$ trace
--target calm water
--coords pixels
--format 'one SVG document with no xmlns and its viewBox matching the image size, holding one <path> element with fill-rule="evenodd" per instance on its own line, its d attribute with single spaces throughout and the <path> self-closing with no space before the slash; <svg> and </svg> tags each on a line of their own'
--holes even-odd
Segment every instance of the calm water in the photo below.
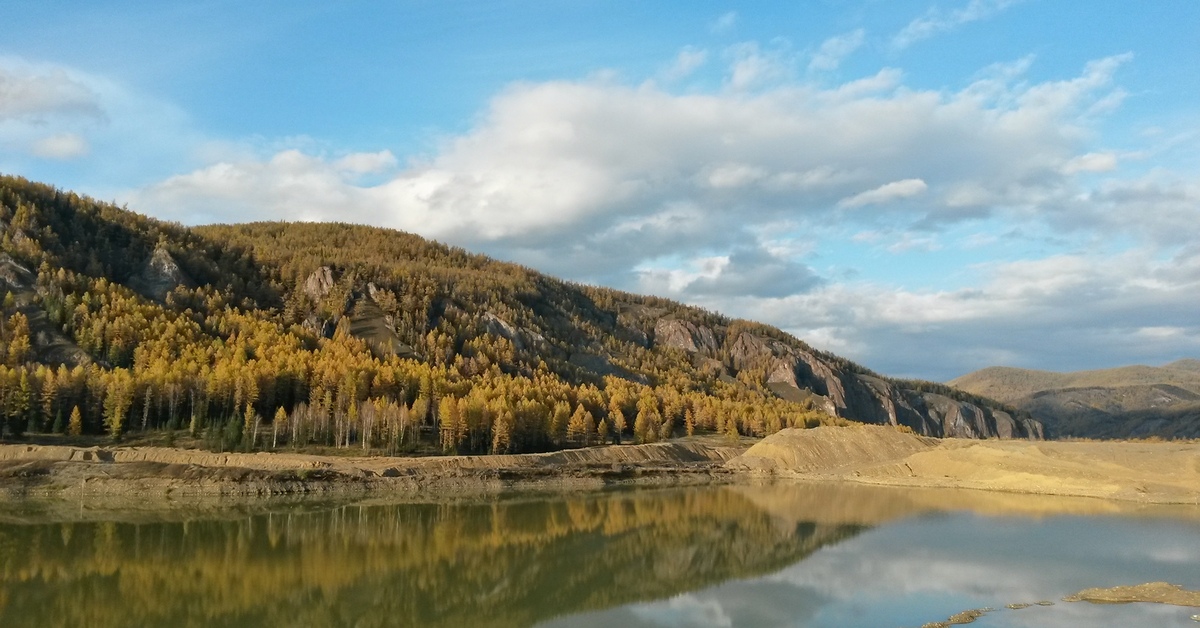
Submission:
<svg viewBox="0 0 1200 628">
<path fill-rule="evenodd" d="M 624 491 L 548 497 L 515 496 L 451 504 L 278 504 L 199 512 L 109 513 L 94 504 L 30 506 L 0 512 L 0 626 L 480 626 L 484 627 L 919 626 L 970 608 L 995 607 L 977 626 L 1200 626 L 1188 618 L 1199 610 L 1147 604 L 1112 606 L 1058 601 L 1083 588 L 1164 580 L 1200 589 L 1200 508 L 1121 512 L 1122 506 L 1093 500 L 1037 500 L 981 493 L 920 492 L 806 485 Z M 1055 606 L 1008 610 L 1004 604 L 1055 600 Z"/>
</svg>

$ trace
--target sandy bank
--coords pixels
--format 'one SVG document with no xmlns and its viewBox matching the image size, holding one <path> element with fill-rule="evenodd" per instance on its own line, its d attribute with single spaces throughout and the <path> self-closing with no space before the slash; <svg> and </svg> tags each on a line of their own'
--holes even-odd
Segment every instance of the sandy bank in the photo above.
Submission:
<svg viewBox="0 0 1200 628">
<path fill-rule="evenodd" d="M 645 445 L 602 447 L 537 454 L 484 456 L 444 456 L 423 458 L 326 456 L 286 453 L 219 453 L 158 447 L 88 447 L 21 445 L 0 445 L 0 497 L 109 495 L 114 496 L 165 495 L 265 495 L 383 491 L 459 493 L 499 491 L 509 488 L 591 488 L 616 484 L 682 484 L 708 482 L 731 473 L 721 465 L 741 453 L 745 448 L 716 446 L 698 442 L 676 442 Z"/>
<path fill-rule="evenodd" d="M 1063 496 L 1095 497 L 1150 503 L 1200 504 L 1200 444 L 1163 442 L 1053 442 L 943 439 L 929 439 L 879 426 L 858 426 L 841 428 L 823 427 L 810 430 L 786 430 L 765 439 L 725 466 L 741 474 L 820 480 L 838 480 L 870 484 L 915 487 L 949 487 Z"/>
<path fill-rule="evenodd" d="M 0 497 L 106 495 L 110 496 L 259 495 L 365 492 L 463 494 L 511 489 L 585 489 L 620 484 L 695 484 L 751 478 L 781 478 L 937 489 L 956 488 L 1059 496 L 1094 497 L 1150 504 L 1200 504 L 1200 443 L 985 441 L 924 438 L 877 425 L 781 431 L 746 449 L 692 439 L 647 445 L 599 447 L 542 454 L 408 458 L 322 456 L 288 453 L 218 453 L 157 447 L 92 447 L 0 445 Z"/>
</svg>

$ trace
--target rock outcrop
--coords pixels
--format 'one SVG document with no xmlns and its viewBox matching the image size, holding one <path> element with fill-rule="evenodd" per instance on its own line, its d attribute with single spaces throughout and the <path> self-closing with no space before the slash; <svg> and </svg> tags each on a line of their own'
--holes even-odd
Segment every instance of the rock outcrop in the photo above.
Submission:
<svg viewBox="0 0 1200 628">
<path fill-rule="evenodd" d="M 140 294 L 148 298 L 159 301 L 164 301 L 168 293 L 180 286 L 191 288 L 196 287 L 196 283 L 181 269 L 171 254 L 166 248 L 159 246 L 153 252 L 141 270 L 129 280 L 129 287 Z"/>
<path fill-rule="evenodd" d="M 705 326 L 698 326 L 688 321 L 664 318 L 657 321 L 654 331 L 654 339 L 657 344 L 678 348 L 690 353 L 700 353 L 706 355 L 714 355 L 718 347 L 718 342 L 712 330 Z"/>
<path fill-rule="evenodd" d="M 550 346 L 544 336 L 531 330 L 515 326 L 490 312 L 486 312 L 480 317 L 487 333 L 509 340 L 518 351 L 525 351 L 529 350 L 538 351 L 548 350 Z"/>
<path fill-rule="evenodd" d="M 763 374 L 766 385 L 779 396 L 794 401 L 809 401 L 817 408 L 830 414 L 869 424 L 904 425 L 923 435 L 942 437 L 1044 439 L 1042 425 L 1035 420 L 1015 417 L 1002 410 L 957 400 L 940 394 L 903 388 L 887 380 L 868 374 L 849 370 L 824 356 L 777 339 L 743 331 L 728 342 L 727 365 L 736 371 L 755 370 Z M 695 352 L 703 351 L 715 354 L 721 350 L 712 332 L 679 320 L 659 320 L 655 330 L 655 342 Z"/>
<path fill-rule="evenodd" d="M 334 280 L 331 268 L 327 266 L 321 266 L 308 276 L 304 284 L 304 291 L 314 302 L 318 302 L 328 294 L 332 289 L 334 285 Z"/>
<path fill-rule="evenodd" d="M 14 292 L 30 289 L 33 285 L 35 280 L 32 272 L 14 260 L 7 254 L 0 254 L 0 284 L 7 290 Z"/>
</svg>

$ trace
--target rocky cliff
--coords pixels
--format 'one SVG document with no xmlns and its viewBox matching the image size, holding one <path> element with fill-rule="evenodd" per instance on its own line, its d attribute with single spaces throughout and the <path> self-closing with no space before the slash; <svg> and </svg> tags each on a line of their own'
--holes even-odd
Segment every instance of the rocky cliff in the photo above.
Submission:
<svg viewBox="0 0 1200 628">
<path fill-rule="evenodd" d="M 695 354 L 698 358 L 717 359 L 728 374 L 747 372 L 762 378 L 767 387 L 783 398 L 800 402 L 807 401 L 828 413 L 864 423 L 905 425 L 920 434 L 939 437 L 1043 439 L 1042 423 L 984 399 L 962 400 L 903 382 L 897 382 L 872 374 L 845 361 L 810 349 L 797 342 L 744 331 L 733 334 L 682 320 L 660 319 L 655 326 L 654 343 Z"/>
</svg>

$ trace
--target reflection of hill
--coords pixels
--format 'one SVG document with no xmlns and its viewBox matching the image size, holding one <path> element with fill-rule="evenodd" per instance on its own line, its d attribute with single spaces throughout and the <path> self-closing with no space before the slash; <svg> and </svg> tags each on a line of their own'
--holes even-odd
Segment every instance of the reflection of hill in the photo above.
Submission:
<svg viewBox="0 0 1200 628">
<path fill-rule="evenodd" d="M 562 498 L 449 505 L 435 504 L 345 506 L 323 511 L 260 515 L 233 520 L 131 524 L 106 522 L 0 526 L 0 625 L 124 626 L 171 625 L 525 626 L 558 615 L 669 596 L 722 581 L 775 571 L 826 545 L 856 533 L 862 527 L 807 523 L 771 515 L 733 489 L 713 488 L 590 494 Z"/>
</svg>

